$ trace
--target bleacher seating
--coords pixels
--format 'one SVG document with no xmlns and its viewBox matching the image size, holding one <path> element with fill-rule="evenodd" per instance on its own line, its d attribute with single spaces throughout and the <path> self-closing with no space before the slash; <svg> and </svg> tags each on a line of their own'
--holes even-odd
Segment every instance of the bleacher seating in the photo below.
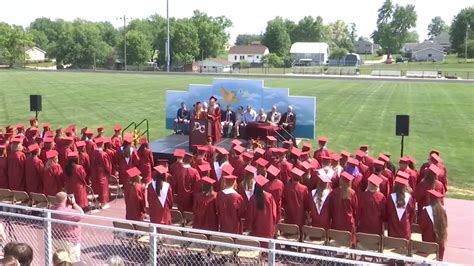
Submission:
<svg viewBox="0 0 474 266">
<path fill-rule="evenodd" d="M 400 77 L 402 76 L 401 71 L 395 70 L 373 70 L 371 73 L 372 76 L 376 76 L 393 77 Z"/>
<path fill-rule="evenodd" d="M 438 78 L 438 74 L 437 71 L 408 71 L 407 70 L 406 77 L 413 78 Z"/>
</svg>

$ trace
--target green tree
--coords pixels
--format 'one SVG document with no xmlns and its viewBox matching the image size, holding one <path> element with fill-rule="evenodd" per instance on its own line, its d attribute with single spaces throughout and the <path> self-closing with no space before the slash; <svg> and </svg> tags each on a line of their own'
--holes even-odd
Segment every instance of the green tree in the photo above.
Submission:
<svg viewBox="0 0 474 266">
<path fill-rule="evenodd" d="M 467 57 L 470 58 L 474 58 L 474 40 L 469 40 L 467 43 Z"/>
<path fill-rule="evenodd" d="M 150 59 L 149 57 L 149 53 L 151 49 L 151 43 L 148 37 L 143 33 L 137 30 L 131 30 L 127 32 L 127 63 L 133 65 L 139 65 L 146 62 Z M 122 46 L 123 48 L 123 43 Z"/>
<path fill-rule="evenodd" d="M 0 23 L 0 58 L 2 58 L 8 63 L 10 67 L 13 67 L 16 62 L 20 61 L 24 61 L 26 59 L 25 51 L 33 45 L 32 36 L 21 27 L 22 26 L 11 25 L 4 23 Z"/>
<path fill-rule="evenodd" d="M 380 44 L 382 48 L 386 53 L 388 59 L 392 53 L 398 51 L 406 40 L 409 30 L 416 25 L 417 16 L 414 5 L 398 6 L 400 5 L 393 5 L 392 0 L 386 0 L 382 6 L 378 11 L 377 28 L 372 34 L 372 38 L 374 42 Z"/>
<path fill-rule="evenodd" d="M 264 66 L 269 67 L 280 67 L 284 65 L 284 62 L 282 58 L 277 55 L 273 53 L 269 53 L 269 54 L 263 56 L 262 59 Z"/>
<path fill-rule="evenodd" d="M 439 16 L 435 16 L 431 21 L 429 25 L 428 26 L 428 35 L 429 39 L 432 39 L 441 33 L 449 30 L 449 27 L 443 19 Z"/>
<path fill-rule="evenodd" d="M 323 19 L 319 16 L 315 19 L 310 16 L 306 16 L 302 19 L 301 19 L 291 32 L 290 34 L 292 43 L 297 42 L 324 42 L 327 38 L 326 34 L 327 32 L 325 25 L 323 23 Z"/>
<path fill-rule="evenodd" d="M 276 17 L 275 19 L 268 21 L 265 33 L 263 37 L 263 44 L 269 48 L 270 52 L 277 54 L 279 56 L 284 56 L 289 53 L 289 51 L 291 44 L 289 33 L 288 33 L 285 22 L 282 17 Z"/>
<path fill-rule="evenodd" d="M 328 25 L 329 39 L 329 44 L 331 48 L 331 49 L 342 48 L 343 48 L 349 51 L 353 51 L 354 50 L 353 45 L 353 43 L 350 38 L 350 34 L 348 26 L 345 22 L 341 20 L 336 20 L 338 21 L 333 22 Z"/>
<path fill-rule="evenodd" d="M 119 31 L 109 22 L 99 22 L 95 24 L 98 28 L 100 33 L 101 40 L 111 47 L 116 47 L 119 43 L 121 37 Z"/>
<path fill-rule="evenodd" d="M 468 33 L 468 40 L 471 40 L 473 38 L 472 32 L 474 29 L 474 7 L 467 7 L 469 8 L 462 9 L 454 18 L 451 24 L 450 29 L 450 35 L 451 45 L 452 49 L 456 51 L 459 56 L 463 56 L 464 54 L 467 25 L 470 25 L 470 29 Z"/>
<path fill-rule="evenodd" d="M 420 38 L 419 39 L 419 35 L 417 31 L 413 30 L 413 31 L 408 32 L 406 37 L 405 42 L 410 43 L 418 43 Z"/>
<path fill-rule="evenodd" d="M 260 42 L 261 44 L 262 39 L 262 35 L 258 34 L 239 34 L 236 38 L 235 45 L 250 45 L 255 42 Z"/>
<path fill-rule="evenodd" d="M 344 48 L 335 48 L 331 53 L 329 57 L 329 59 L 335 59 L 337 60 L 342 59 L 348 54 L 348 50 Z"/>
<path fill-rule="evenodd" d="M 170 20 L 170 57 L 172 64 L 178 66 L 189 63 L 193 62 L 196 58 L 200 58 L 199 51 L 199 40 L 197 30 L 193 22 L 189 19 L 180 19 L 176 20 L 174 18 Z M 160 53 L 159 55 L 160 61 L 165 62 L 165 53 Z"/>
<path fill-rule="evenodd" d="M 356 26 L 357 27 L 355 23 L 350 23 L 350 30 L 349 37 L 352 43 L 355 44 L 357 40 L 357 30 Z"/>
<path fill-rule="evenodd" d="M 195 9 L 193 17 L 190 19 L 194 26 L 197 30 L 199 54 L 204 58 L 212 57 L 216 57 L 224 51 L 224 46 L 228 43 L 229 39 L 229 35 L 226 31 L 232 24 L 231 20 L 230 20 L 224 16 L 215 17 L 209 16 L 205 13 Z"/>
</svg>

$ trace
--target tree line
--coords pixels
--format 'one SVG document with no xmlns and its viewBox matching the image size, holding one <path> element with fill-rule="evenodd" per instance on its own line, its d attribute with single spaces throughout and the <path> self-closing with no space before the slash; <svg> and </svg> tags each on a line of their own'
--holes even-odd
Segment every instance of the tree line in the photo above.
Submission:
<svg viewBox="0 0 474 266">
<path fill-rule="evenodd" d="M 110 22 L 93 22 L 80 19 L 69 21 L 61 19 L 53 20 L 43 17 L 35 19 L 27 28 L 0 22 L 0 59 L 12 66 L 16 62 L 26 60 L 24 51 L 34 45 L 46 51 L 48 58 L 55 58 L 58 65 L 69 65 L 80 68 L 89 68 L 93 66 L 110 67 L 123 59 L 124 39 L 127 43 L 127 64 L 137 65 L 153 61 L 161 66 L 165 64 L 166 18 L 155 14 L 143 19 L 134 19 L 123 28 L 116 29 Z M 292 64 L 289 53 L 292 42 L 328 42 L 333 59 L 353 51 L 356 41 L 367 38 L 357 36 L 357 26 L 353 23 L 346 24 L 342 19 L 326 24 L 321 16 L 306 16 L 297 22 L 278 16 L 268 22 L 264 34 L 243 34 L 236 37 L 235 45 L 247 45 L 257 42 L 269 47 L 271 54 L 263 58 L 266 64 L 277 66 Z M 203 58 L 216 57 L 224 53 L 224 48 L 229 40 L 228 30 L 232 25 L 232 21 L 224 16 L 212 17 L 203 12 L 196 10 L 191 18 L 170 18 L 170 57 L 173 65 L 180 65 L 193 62 Z M 380 44 L 383 52 L 388 55 L 398 52 L 404 42 L 419 42 L 419 36 L 413 29 L 416 25 L 417 15 L 414 5 L 394 5 L 392 0 L 385 0 L 378 12 L 377 27 L 371 36 L 374 42 Z M 474 45 L 471 34 L 474 27 L 474 7 L 468 7 L 457 13 L 449 27 L 439 16 L 433 18 L 428 28 L 428 36 L 432 38 L 444 31 L 449 31 L 453 51 L 463 55 L 464 51 L 466 31 L 468 36 L 469 55 L 474 55 Z M 466 30 L 469 24 L 470 31 Z"/>
</svg>

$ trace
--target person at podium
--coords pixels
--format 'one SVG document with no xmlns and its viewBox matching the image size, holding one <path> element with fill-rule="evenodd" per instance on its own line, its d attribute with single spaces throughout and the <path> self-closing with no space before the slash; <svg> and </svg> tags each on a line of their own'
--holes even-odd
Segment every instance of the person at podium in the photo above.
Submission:
<svg viewBox="0 0 474 266">
<path fill-rule="evenodd" d="M 203 111 L 202 104 L 201 102 L 196 102 L 194 106 L 194 110 L 191 117 L 195 120 L 206 119 L 206 115 Z"/>
<path fill-rule="evenodd" d="M 209 106 L 207 111 L 208 125 L 208 135 L 213 138 L 212 139 L 214 143 L 216 143 L 220 141 L 221 137 L 221 112 L 220 108 L 217 103 L 217 99 L 214 95 L 209 98 Z"/>
</svg>

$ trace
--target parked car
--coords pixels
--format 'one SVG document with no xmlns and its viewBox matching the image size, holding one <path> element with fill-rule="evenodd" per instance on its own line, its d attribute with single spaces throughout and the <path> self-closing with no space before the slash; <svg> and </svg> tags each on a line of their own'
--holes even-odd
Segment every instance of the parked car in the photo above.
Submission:
<svg viewBox="0 0 474 266">
<path fill-rule="evenodd" d="M 404 59 L 406 58 L 404 58 L 401 56 L 397 56 L 396 61 L 396 63 L 402 63 L 407 60 Z"/>
</svg>

